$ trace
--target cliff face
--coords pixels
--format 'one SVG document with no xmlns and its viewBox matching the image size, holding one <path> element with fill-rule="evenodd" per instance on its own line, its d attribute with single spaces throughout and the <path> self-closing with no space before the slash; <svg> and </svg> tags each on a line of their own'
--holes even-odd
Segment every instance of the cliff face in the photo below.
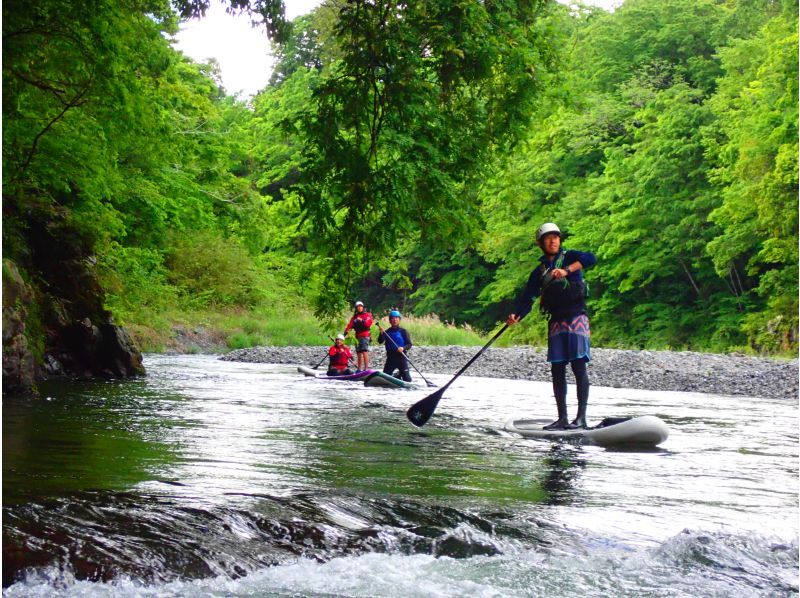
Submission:
<svg viewBox="0 0 800 598">
<path fill-rule="evenodd" d="M 26 324 L 33 297 L 33 291 L 23 280 L 15 264 L 9 260 L 3 260 L 3 280 L 2 293 L 3 297 L 2 320 L 3 363 L 2 367 L 3 377 L 3 393 L 30 392 L 34 384 L 35 364 L 33 352 L 26 335 Z"/>
<path fill-rule="evenodd" d="M 17 261 L 3 259 L 3 393 L 35 393 L 35 380 L 59 376 L 81 378 L 124 378 L 145 374 L 141 354 L 126 331 L 114 323 L 109 312 L 103 308 L 105 294 L 97 275 L 95 261 L 89 249 L 90 245 L 64 223 L 50 221 L 40 226 L 33 223 L 26 232 L 26 253 Z"/>
</svg>

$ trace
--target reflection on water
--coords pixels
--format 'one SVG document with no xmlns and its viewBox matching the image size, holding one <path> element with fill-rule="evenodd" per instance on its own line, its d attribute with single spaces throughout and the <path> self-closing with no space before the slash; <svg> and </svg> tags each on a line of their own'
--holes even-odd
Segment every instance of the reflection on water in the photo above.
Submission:
<svg viewBox="0 0 800 598">
<path fill-rule="evenodd" d="M 3 398 L 3 503 L 7 505 L 29 497 L 58 495 L 66 492 L 90 488 L 126 489 L 151 478 L 155 471 L 171 462 L 172 445 L 160 441 L 163 427 L 170 425 L 168 414 L 149 409 L 148 405 L 156 405 L 161 401 L 150 394 L 141 382 L 123 383 L 80 383 L 58 386 L 46 383 L 41 386 L 41 398 Z"/>
<path fill-rule="evenodd" d="M 553 443 L 547 454 L 542 458 L 541 463 L 544 473 L 542 486 L 546 494 L 546 504 L 554 506 L 568 504 L 575 494 L 574 487 L 575 482 L 580 473 L 586 466 L 586 461 L 582 458 L 579 450 L 566 443 Z"/>
<path fill-rule="evenodd" d="M 461 377 L 447 392 L 431 422 L 420 431 L 406 422 L 405 409 L 428 393 L 305 378 L 286 366 L 222 362 L 210 356 L 147 356 L 147 379 L 113 383 L 79 383 L 47 387 L 40 398 L 3 400 L 3 580 L 7 595 L 210 595 L 560 595 L 643 592 L 652 595 L 783 595 L 797 592 L 797 406 L 783 400 L 594 388 L 589 419 L 656 414 L 671 426 L 670 440 L 660 449 L 628 451 L 527 439 L 502 431 L 502 423 L 512 416 L 549 417 L 552 406 L 549 384 Z M 440 384 L 450 377 L 425 375 Z"/>
</svg>

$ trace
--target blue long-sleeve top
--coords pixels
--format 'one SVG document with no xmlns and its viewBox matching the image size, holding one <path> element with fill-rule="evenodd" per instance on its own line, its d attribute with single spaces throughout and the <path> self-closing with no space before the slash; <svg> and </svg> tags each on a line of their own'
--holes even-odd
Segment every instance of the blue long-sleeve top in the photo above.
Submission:
<svg viewBox="0 0 800 598">
<path fill-rule="evenodd" d="M 398 347 L 403 347 L 404 351 L 407 351 L 413 346 L 409 334 L 405 329 L 398 326 L 397 328 L 392 327 L 382 330 L 378 337 L 378 342 L 382 344 L 385 342 L 387 353 L 397 352 Z"/>
<path fill-rule="evenodd" d="M 539 258 L 540 263 L 531 273 L 524 289 L 515 302 L 514 312 L 521 320 L 531 311 L 534 300 L 541 295 L 543 278 L 546 273 L 553 268 L 553 264 L 558 258 L 558 254 L 551 259 L 547 255 L 543 255 Z M 596 258 L 593 253 L 574 250 L 564 250 L 564 259 L 560 267 L 564 268 L 579 261 L 583 268 L 569 274 L 567 278 L 568 281 L 579 281 L 583 279 L 583 270 L 593 266 L 596 262 Z M 554 317 L 567 317 L 585 313 L 586 303 L 582 300 L 577 303 L 562 306 L 553 312 Z"/>
</svg>

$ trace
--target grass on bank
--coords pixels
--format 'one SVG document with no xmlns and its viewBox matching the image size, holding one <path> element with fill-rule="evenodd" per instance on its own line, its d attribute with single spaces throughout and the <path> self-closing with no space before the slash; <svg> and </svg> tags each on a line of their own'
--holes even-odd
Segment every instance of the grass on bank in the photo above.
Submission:
<svg viewBox="0 0 800 598">
<path fill-rule="evenodd" d="M 140 321 L 129 321 L 125 324 L 143 352 L 160 352 L 184 349 L 177 335 L 185 331 L 193 332 L 215 346 L 212 350 L 221 351 L 261 346 L 315 346 L 331 344 L 331 338 L 343 331 L 351 314 L 342 315 L 340 322 L 329 325 L 315 317 L 310 311 L 294 310 L 289 313 L 271 308 L 262 307 L 248 310 L 237 308 L 198 311 L 172 310 L 151 315 Z M 415 345 L 447 345 L 480 346 L 488 340 L 478 332 L 468 326 L 461 327 L 441 322 L 436 316 L 404 317 L 400 325 L 408 330 Z M 379 331 L 377 326 L 373 326 L 373 344 L 377 341 Z M 355 345 L 352 332 L 348 337 L 348 343 Z M 380 324 L 385 328 L 389 324 L 385 318 Z"/>
</svg>

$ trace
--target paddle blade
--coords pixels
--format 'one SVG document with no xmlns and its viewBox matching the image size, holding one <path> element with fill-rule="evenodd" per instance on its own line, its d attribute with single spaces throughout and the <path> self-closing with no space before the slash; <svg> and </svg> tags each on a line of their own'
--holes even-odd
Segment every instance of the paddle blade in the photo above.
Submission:
<svg viewBox="0 0 800 598">
<path fill-rule="evenodd" d="M 430 418 L 433 414 L 444 392 L 444 388 L 437 391 L 416 403 L 409 408 L 406 413 L 407 417 L 411 423 L 418 427 L 422 427 Z"/>
</svg>

